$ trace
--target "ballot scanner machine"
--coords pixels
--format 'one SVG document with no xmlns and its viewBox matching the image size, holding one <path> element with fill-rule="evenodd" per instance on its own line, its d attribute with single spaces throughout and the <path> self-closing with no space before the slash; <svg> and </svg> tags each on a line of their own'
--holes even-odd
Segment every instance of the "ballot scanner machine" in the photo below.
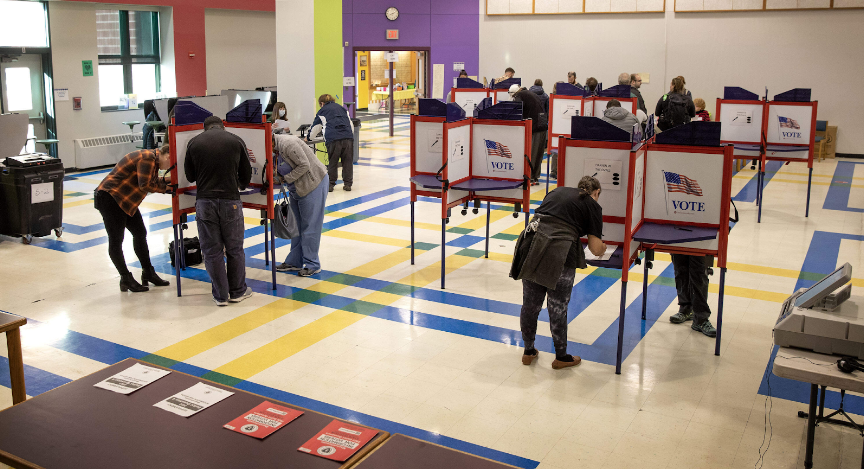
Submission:
<svg viewBox="0 0 864 469">
<path fill-rule="evenodd" d="M 777 345 L 811 350 L 818 353 L 849 356 L 864 360 L 864 297 L 851 295 L 852 266 L 846 263 L 809 288 L 798 290 L 783 303 L 780 315 L 774 329 L 774 340 Z"/>
</svg>

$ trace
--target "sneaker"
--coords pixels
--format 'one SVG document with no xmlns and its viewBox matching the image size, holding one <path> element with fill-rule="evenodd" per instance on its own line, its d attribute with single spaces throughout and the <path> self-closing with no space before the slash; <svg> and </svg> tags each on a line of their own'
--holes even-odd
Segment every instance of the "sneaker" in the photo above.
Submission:
<svg viewBox="0 0 864 469">
<path fill-rule="evenodd" d="M 286 272 L 301 271 L 302 269 L 301 267 L 297 267 L 283 262 L 283 263 L 280 264 L 276 266 L 276 270 L 280 272 Z"/>
<path fill-rule="evenodd" d="M 330 186 L 329 187 L 328 193 L 329 192 L 333 192 L 335 187 L 336 186 L 332 185 Z"/>
<path fill-rule="evenodd" d="M 343 185 L 343 190 L 346 191 L 350 191 L 352 190 L 352 186 L 350 185 Z"/>
<path fill-rule="evenodd" d="M 229 302 L 225 301 L 219 300 L 214 297 L 213 300 L 216 305 L 221 307 L 223 306 L 227 306 Z"/>
<path fill-rule="evenodd" d="M 695 322 L 691 325 L 691 329 L 698 331 L 709 337 L 713 338 L 717 336 L 717 331 L 715 327 L 711 323 L 708 319 L 697 325 Z"/>
<path fill-rule="evenodd" d="M 680 312 L 675 314 L 670 317 L 670 322 L 674 324 L 680 324 L 689 321 L 693 320 L 693 311 L 687 312 Z"/>
<path fill-rule="evenodd" d="M 252 296 L 253 292 L 251 288 L 247 287 L 246 291 L 241 295 L 235 298 L 230 298 L 228 301 L 231 303 L 238 303 Z"/>
<path fill-rule="evenodd" d="M 307 277 L 321 272 L 320 268 L 316 269 L 304 268 L 303 269 L 299 271 L 299 276 L 303 277 Z"/>
<path fill-rule="evenodd" d="M 572 356 L 573 361 L 560 361 L 556 358 L 552 363 L 552 368 L 557 370 L 562 369 L 568 367 L 578 366 L 581 362 L 581 357 L 576 356 Z"/>
</svg>

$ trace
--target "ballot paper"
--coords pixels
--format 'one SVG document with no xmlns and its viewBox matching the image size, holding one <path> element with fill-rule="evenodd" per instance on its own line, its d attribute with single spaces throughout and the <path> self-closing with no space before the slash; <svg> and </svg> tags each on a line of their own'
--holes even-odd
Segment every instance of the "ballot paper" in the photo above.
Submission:
<svg viewBox="0 0 864 469">
<path fill-rule="evenodd" d="M 262 439 L 294 420 L 304 413 L 301 411 L 264 401 L 253 409 L 241 416 L 224 425 L 224 428 L 240 433 L 257 438 Z"/>
<path fill-rule="evenodd" d="M 234 394 L 234 393 L 199 382 L 195 385 L 168 398 L 153 405 L 155 406 L 184 417 L 188 417 L 212 405 L 217 403 Z"/>
<path fill-rule="evenodd" d="M 143 365 L 138 362 L 132 366 L 94 385 L 96 387 L 122 394 L 129 394 L 171 373 L 170 371 Z"/>
<path fill-rule="evenodd" d="M 353 425 L 334 419 L 330 424 L 297 450 L 337 461 L 344 461 L 352 456 L 378 434 L 377 430 Z"/>
<path fill-rule="evenodd" d="M 590 260 L 597 261 L 601 260 L 606 261 L 604 260 L 609 260 L 617 248 L 617 246 L 613 245 L 607 245 L 606 250 L 603 255 L 599 256 L 595 256 L 590 250 L 588 246 L 585 246 L 584 250 L 585 254 L 586 260 Z"/>
</svg>

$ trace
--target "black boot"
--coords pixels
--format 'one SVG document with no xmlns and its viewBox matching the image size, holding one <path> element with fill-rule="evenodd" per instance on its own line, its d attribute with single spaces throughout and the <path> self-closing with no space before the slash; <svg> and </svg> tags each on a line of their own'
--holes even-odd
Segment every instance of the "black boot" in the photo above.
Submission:
<svg viewBox="0 0 864 469">
<path fill-rule="evenodd" d="M 129 290 L 133 292 L 144 292 L 149 291 L 149 288 L 138 283 L 135 279 L 132 273 L 128 273 L 124 274 L 121 274 L 120 284 L 120 288 L 123 293 Z"/>
<path fill-rule="evenodd" d="M 142 285 L 147 286 L 148 282 L 153 284 L 155 286 L 160 287 L 169 286 L 170 284 L 169 282 L 160 278 L 155 271 L 153 267 L 148 268 L 150 269 L 145 268 L 142 272 L 141 281 Z"/>
</svg>

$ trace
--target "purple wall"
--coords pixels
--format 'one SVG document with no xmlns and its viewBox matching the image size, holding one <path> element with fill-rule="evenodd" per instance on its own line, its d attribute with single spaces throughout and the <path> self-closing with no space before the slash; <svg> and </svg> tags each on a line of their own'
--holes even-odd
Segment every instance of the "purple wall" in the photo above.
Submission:
<svg viewBox="0 0 864 469">
<path fill-rule="evenodd" d="M 427 96 L 432 90 L 432 64 L 445 64 L 444 89 L 446 94 L 458 72 L 453 70 L 453 62 L 464 62 L 469 75 L 479 75 L 479 11 L 476 2 L 468 0 L 343 0 L 343 42 L 348 42 L 349 46 L 344 48 L 344 76 L 354 76 L 354 48 L 409 50 L 413 48 L 430 48 L 429 83 L 427 87 Z M 396 21 L 388 21 L 384 13 L 391 6 L 398 8 L 400 15 Z M 400 40 L 385 40 L 386 29 L 399 29 Z M 347 87 L 343 90 L 344 96 L 353 96 L 355 89 Z"/>
</svg>

